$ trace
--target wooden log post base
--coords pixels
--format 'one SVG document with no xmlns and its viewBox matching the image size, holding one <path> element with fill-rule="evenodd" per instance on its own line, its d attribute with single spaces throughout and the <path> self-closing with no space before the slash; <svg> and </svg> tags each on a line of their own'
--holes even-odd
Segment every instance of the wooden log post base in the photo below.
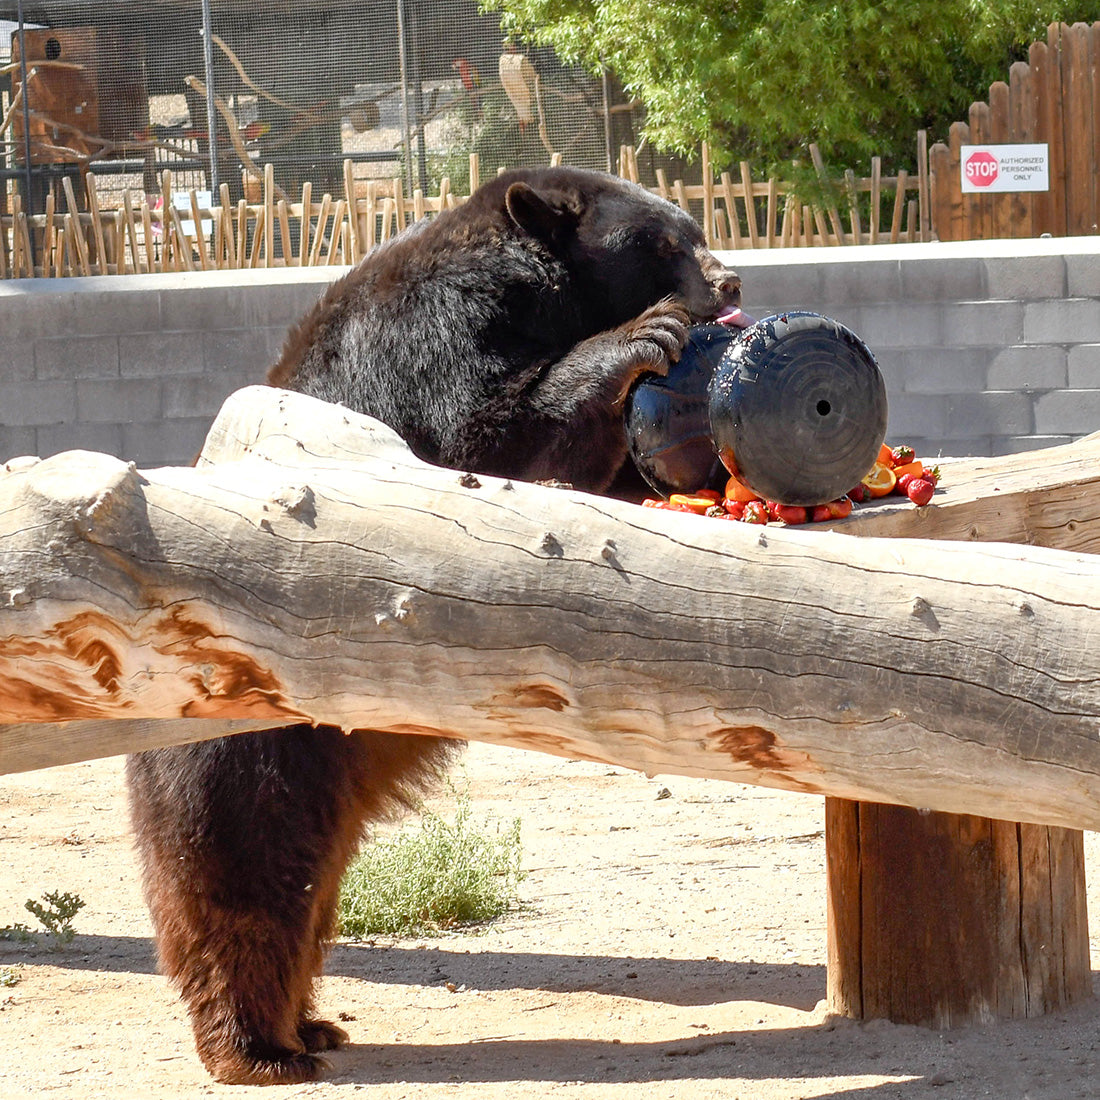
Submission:
<svg viewBox="0 0 1100 1100">
<path fill-rule="evenodd" d="M 831 1010 L 844 1016 L 942 1028 L 1045 1015 L 1088 998 L 1092 994 L 1082 832 L 1075 830 L 830 798 L 826 800 L 828 907 L 828 1002 Z"/>
</svg>

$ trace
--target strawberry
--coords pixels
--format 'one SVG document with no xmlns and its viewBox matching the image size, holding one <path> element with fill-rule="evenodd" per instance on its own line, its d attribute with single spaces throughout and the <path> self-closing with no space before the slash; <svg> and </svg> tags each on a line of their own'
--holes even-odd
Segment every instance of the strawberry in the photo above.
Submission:
<svg viewBox="0 0 1100 1100">
<path fill-rule="evenodd" d="M 911 482 L 917 478 L 914 474 L 902 474 L 897 480 L 896 485 L 896 491 L 902 494 L 907 494 L 908 487 Z"/>
<path fill-rule="evenodd" d="M 807 508 L 800 506 L 795 506 L 783 504 L 777 504 L 774 506 L 775 514 L 775 518 L 782 521 L 788 525 L 797 525 L 807 523 Z"/>
<path fill-rule="evenodd" d="M 714 504 L 706 510 L 704 514 L 709 517 L 716 518 L 724 518 L 727 514 L 725 509 L 720 504 Z"/>
<path fill-rule="evenodd" d="M 766 524 L 768 521 L 768 514 L 767 509 L 762 501 L 750 501 L 744 505 L 744 509 L 742 515 L 742 521 L 757 524 Z"/>
<path fill-rule="evenodd" d="M 709 499 L 715 503 L 719 503 L 722 498 L 722 494 L 716 490 L 706 488 L 698 490 L 692 495 L 696 497 L 705 498 Z"/>
<path fill-rule="evenodd" d="M 833 518 L 831 514 L 828 505 L 821 504 L 813 507 L 811 517 L 811 522 L 824 522 Z"/>
<path fill-rule="evenodd" d="M 828 510 L 830 518 L 845 518 L 851 514 L 852 510 L 852 500 L 847 496 L 843 496 L 835 500 L 830 502 L 825 506 Z"/>
<path fill-rule="evenodd" d="M 914 461 L 916 456 L 913 447 L 906 445 L 900 445 L 892 448 L 891 453 L 893 457 L 893 466 L 899 466 L 905 465 Z"/>
<path fill-rule="evenodd" d="M 746 506 L 745 502 L 726 499 L 722 503 L 723 508 L 730 517 L 740 520 L 742 517 Z"/>
<path fill-rule="evenodd" d="M 849 499 L 855 503 L 863 503 L 867 498 L 867 494 L 866 487 L 861 483 L 858 484 L 846 494 Z"/>
<path fill-rule="evenodd" d="M 935 486 L 932 481 L 922 478 L 916 478 L 910 481 L 905 494 L 915 505 L 922 506 L 928 504 L 934 494 Z"/>
<path fill-rule="evenodd" d="M 941 477 L 940 467 L 937 465 L 931 468 L 927 467 L 923 467 L 923 477 L 928 480 L 932 481 L 934 485 L 938 485 Z"/>
</svg>

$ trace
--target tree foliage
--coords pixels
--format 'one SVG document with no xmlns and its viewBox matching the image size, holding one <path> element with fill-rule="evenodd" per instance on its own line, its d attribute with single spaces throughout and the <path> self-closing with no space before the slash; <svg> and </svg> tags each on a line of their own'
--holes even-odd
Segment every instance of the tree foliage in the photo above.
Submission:
<svg viewBox="0 0 1100 1100">
<path fill-rule="evenodd" d="M 685 154 L 708 140 L 718 161 L 755 160 L 773 168 L 799 156 L 815 141 L 831 162 L 855 167 L 876 153 L 902 165 L 912 160 L 917 129 L 928 128 L 932 140 L 945 139 L 950 122 L 965 118 L 970 102 L 985 98 L 991 81 L 1006 79 L 1010 63 L 1025 56 L 1029 42 L 1045 37 L 1048 22 L 1100 19 L 1100 0 L 1038 4 L 1031 0 L 787 0 L 481 0 L 485 9 L 503 12 L 503 26 L 517 37 L 554 48 L 562 59 L 598 71 L 606 65 L 646 107 L 645 135 L 661 150 Z"/>
</svg>

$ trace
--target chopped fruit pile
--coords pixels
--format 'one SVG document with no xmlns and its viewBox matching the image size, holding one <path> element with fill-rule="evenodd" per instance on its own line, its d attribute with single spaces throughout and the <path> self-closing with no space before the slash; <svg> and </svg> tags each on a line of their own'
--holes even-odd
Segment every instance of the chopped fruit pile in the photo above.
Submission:
<svg viewBox="0 0 1100 1100">
<path fill-rule="evenodd" d="M 906 496 L 915 504 L 921 507 L 930 501 L 940 478 L 939 467 L 926 467 L 916 456 L 912 447 L 903 445 L 893 447 L 883 444 L 872 470 L 863 478 L 861 483 L 872 498 L 882 497 L 892 493 Z"/>
<path fill-rule="evenodd" d="M 703 489 L 691 494 L 672 494 L 668 500 L 650 498 L 643 501 L 643 506 L 698 514 L 720 519 L 760 524 L 778 521 L 791 525 L 845 518 L 852 512 L 853 504 L 893 494 L 903 495 L 920 507 L 930 502 L 940 477 L 939 467 L 925 467 L 910 446 L 889 447 L 884 443 L 873 468 L 848 494 L 826 504 L 809 507 L 782 504 L 762 499 L 736 477 L 730 476 L 723 494 L 716 490 Z"/>
</svg>

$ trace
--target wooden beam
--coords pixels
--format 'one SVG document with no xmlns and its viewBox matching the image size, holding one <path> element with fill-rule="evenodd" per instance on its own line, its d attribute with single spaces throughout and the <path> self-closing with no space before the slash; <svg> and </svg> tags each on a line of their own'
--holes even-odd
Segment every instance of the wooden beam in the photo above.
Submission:
<svg viewBox="0 0 1100 1100">
<path fill-rule="evenodd" d="M 141 471 L 109 457 L 76 451 L 17 468 L 0 477 L 0 718 L 11 723 L 106 719 L 198 718 L 279 723 L 303 721 L 408 733 L 439 733 L 618 763 L 638 770 L 707 776 L 842 797 L 1078 827 L 1100 828 L 1100 657 L 1092 645 L 1066 643 L 1100 632 L 1100 562 L 1088 555 L 1006 546 L 976 547 L 735 524 L 426 466 L 379 423 L 299 395 L 254 386 L 228 399 L 196 467 Z"/>
<path fill-rule="evenodd" d="M 200 719 L 175 719 L 169 720 L 125 719 L 121 720 L 91 720 L 50 723 L 31 723 L 0 725 L 0 774 L 28 771 L 91 759 L 95 759 L 204 740 L 274 727 L 271 721 Z"/>
<path fill-rule="evenodd" d="M 944 460 L 942 486 L 931 507 L 915 508 L 903 497 L 891 496 L 858 508 L 847 522 L 829 525 L 852 534 L 878 537 L 1016 543 L 1090 553 L 1100 552 L 1100 431 L 1073 443 L 1004 457 Z"/>
</svg>

